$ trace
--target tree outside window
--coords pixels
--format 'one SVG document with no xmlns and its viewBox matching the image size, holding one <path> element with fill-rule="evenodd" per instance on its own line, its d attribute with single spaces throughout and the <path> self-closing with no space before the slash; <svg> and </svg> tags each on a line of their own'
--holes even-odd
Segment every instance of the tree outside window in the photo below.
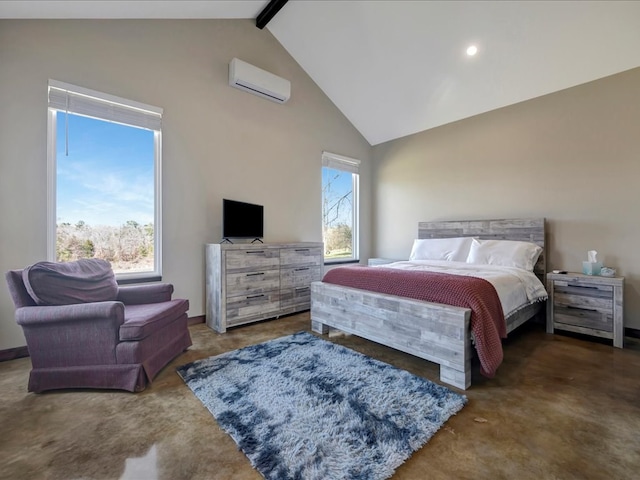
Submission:
<svg viewBox="0 0 640 480">
<path fill-rule="evenodd" d="M 353 171 L 357 160 L 325 153 L 323 157 L 322 182 L 322 205 L 323 239 L 325 251 L 325 261 L 336 261 L 357 260 L 358 216 L 358 173 Z"/>
</svg>

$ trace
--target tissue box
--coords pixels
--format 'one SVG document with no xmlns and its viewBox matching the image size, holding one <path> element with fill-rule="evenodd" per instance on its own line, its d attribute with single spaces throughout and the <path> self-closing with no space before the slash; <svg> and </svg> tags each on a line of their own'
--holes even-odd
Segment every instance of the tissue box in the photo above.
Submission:
<svg viewBox="0 0 640 480">
<path fill-rule="evenodd" d="M 600 274 L 602 267 L 602 263 L 600 262 L 594 262 L 584 261 L 582 262 L 583 268 L 583 274 L 590 275 L 600 275 Z"/>
</svg>

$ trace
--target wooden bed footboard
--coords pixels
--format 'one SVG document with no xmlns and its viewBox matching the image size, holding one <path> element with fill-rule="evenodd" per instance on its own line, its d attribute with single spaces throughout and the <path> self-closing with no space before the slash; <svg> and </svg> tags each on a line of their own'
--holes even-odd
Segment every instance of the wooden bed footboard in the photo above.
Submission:
<svg viewBox="0 0 640 480">
<path fill-rule="evenodd" d="M 311 312 L 312 330 L 317 333 L 324 334 L 328 333 L 330 327 L 382 344 L 436 363 L 440 365 L 440 381 L 464 390 L 471 385 L 471 363 L 472 353 L 470 322 L 471 310 L 463 308 L 400 297 L 319 282 L 312 282 L 311 287 Z"/>
</svg>

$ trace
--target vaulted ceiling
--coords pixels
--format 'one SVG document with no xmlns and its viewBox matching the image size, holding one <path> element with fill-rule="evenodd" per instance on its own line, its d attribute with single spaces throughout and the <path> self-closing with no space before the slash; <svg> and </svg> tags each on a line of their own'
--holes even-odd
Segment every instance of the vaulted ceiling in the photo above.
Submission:
<svg viewBox="0 0 640 480">
<path fill-rule="evenodd" d="M 374 145 L 614 74 L 640 66 L 640 2 L 628 1 L 441 1 L 289 0 L 266 27 L 369 142 Z M 5 1 L 0 2 L 0 18 L 256 18 L 269 1 L 151 1 L 83 0 L 65 1 Z M 473 44 L 478 50 L 474 56 L 467 55 L 466 50 Z"/>
</svg>

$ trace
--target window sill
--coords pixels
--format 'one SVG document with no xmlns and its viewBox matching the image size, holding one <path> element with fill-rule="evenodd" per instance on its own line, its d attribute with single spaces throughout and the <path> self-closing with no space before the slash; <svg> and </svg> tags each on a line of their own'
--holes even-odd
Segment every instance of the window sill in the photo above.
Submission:
<svg viewBox="0 0 640 480">
<path fill-rule="evenodd" d="M 162 276 L 154 273 L 148 272 L 150 273 L 144 273 L 132 275 L 125 275 L 119 276 L 116 273 L 116 281 L 118 285 L 122 285 L 144 283 L 157 282 L 162 281 Z"/>
<path fill-rule="evenodd" d="M 325 259 L 324 265 L 330 265 L 351 264 L 356 264 L 360 263 L 360 259 L 350 259 L 346 260 L 336 260 L 326 261 Z"/>
</svg>

